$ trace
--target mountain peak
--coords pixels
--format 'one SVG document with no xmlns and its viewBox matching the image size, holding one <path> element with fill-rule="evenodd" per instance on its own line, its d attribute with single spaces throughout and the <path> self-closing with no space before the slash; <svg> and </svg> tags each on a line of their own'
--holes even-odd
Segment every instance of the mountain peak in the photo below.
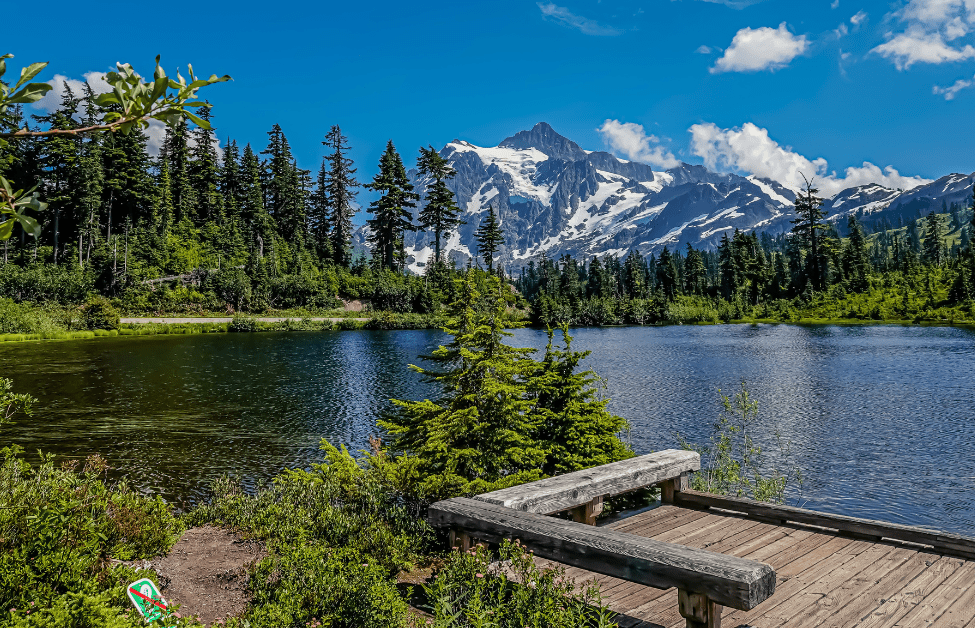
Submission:
<svg viewBox="0 0 975 628">
<path fill-rule="evenodd" d="M 530 131 L 522 131 L 502 141 L 498 146 L 521 149 L 534 148 L 550 157 L 570 161 L 577 161 L 586 158 L 586 154 L 579 145 L 556 132 L 547 122 L 539 122 Z"/>
</svg>

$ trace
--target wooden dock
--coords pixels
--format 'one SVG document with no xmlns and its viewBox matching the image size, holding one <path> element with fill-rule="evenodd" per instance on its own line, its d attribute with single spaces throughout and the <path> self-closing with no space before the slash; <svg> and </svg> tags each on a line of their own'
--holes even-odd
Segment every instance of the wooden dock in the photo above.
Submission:
<svg viewBox="0 0 975 628">
<path fill-rule="evenodd" d="M 720 623 L 727 628 L 750 626 L 755 628 L 796 627 L 874 628 L 915 627 L 975 628 L 975 562 L 896 544 L 857 540 L 798 526 L 777 525 L 726 514 L 717 514 L 665 504 L 655 509 L 609 524 L 606 528 L 633 535 L 703 549 L 766 563 L 774 568 L 777 580 L 774 594 L 750 611 L 722 608 Z M 686 621 L 678 612 L 677 589 L 662 590 L 569 566 L 565 573 L 580 582 L 593 579 L 599 581 L 604 603 L 617 614 L 620 628 L 681 628 Z M 539 564 L 551 566 L 555 563 L 539 559 Z"/>
<path fill-rule="evenodd" d="M 689 489 L 689 476 L 701 468 L 698 454 L 691 452 L 668 450 L 468 498 L 448 499 L 430 506 L 428 519 L 435 527 L 448 530 L 451 545 L 465 550 L 473 544 L 490 545 L 514 538 L 533 551 L 540 566 L 562 566 L 576 582 L 597 580 L 605 606 L 616 613 L 620 628 L 741 628 L 818 627 L 907 628 L 916 627 L 975 628 L 975 538 L 926 529 L 698 492 Z M 652 485 L 661 487 L 662 506 L 604 526 L 595 525 L 605 497 Z M 547 515 L 569 511 L 572 521 Z"/>
</svg>

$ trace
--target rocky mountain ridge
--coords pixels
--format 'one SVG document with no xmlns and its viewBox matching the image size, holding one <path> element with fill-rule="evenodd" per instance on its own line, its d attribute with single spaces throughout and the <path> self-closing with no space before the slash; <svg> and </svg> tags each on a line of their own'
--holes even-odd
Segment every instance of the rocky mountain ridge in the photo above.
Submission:
<svg viewBox="0 0 975 628">
<path fill-rule="evenodd" d="M 726 232 L 759 230 L 774 235 L 790 230 L 793 204 L 797 190 L 770 179 L 709 171 L 705 166 L 682 163 L 667 171 L 655 171 L 646 164 L 620 159 L 607 152 L 585 150 L 543 121 L 500 142 L 497 147 L 481 147 L 456 139 L 442 148 L 440 154 L 451 161 L 458 174 L 449 182 L 466 223 L 445 244 L 446 254 L 462 266 L 477 252 L 474 235 L 489 206 L 494 206 L 507 237 L 497 259 L 505 268 L 515 269 L 544 254 L 552 259 L 567 253 L 582 259 L 607 255 L 625 256 L 633 249 L 646 256 L 665 247 L 684 249 L 688 243 L 699 249 L 714 249 Z M 851 213 L 867 221 L 886 219 L 893 226 L 955 202 L 969 203 L 975 175 L 952 174 L 906 192 L 872 184 L 845 189 L 825 202 L 829 220 L 844 222 Z M 410 269 L 420 274 L 432 259 L 433 233 L 407 233 L 405 243 Z M 417 192 L 424 193 L 426 182 L 414 171 L 409 173 Z M 356 232 L 356 246 L 364 247 L 367 226 Z"/>
</svg>

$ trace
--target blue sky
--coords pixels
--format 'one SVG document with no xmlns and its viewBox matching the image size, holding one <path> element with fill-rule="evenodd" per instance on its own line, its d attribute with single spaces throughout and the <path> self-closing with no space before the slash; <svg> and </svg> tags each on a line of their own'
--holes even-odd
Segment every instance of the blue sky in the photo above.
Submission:
<svg viewBox="0 0 975 628">
<path fill-rule="evenodd" d="M 58 74 L 78 81 L 122 61 L 149 75 L 156 53 L 171 74 L 191 61 L 199 73 L 231 74 L 235 81 L 206 88 L 221 139 L 230 136 L 261 149 L 271 124 L 281 124 L 302 167 L 317 170 L 322 154 L 321 141 L 331 124 L 339 124 L 350 139 L 361 180 L 371 178 L 386 140 L 391 139 L 411 166 L 421 145 L 441 146 L 455 137 L 487 147 L 543 119 L 587 149 L 604 149 L 663 168 L 677 159 L 727 170 L 784 178 L 812 169 L 830 189 L 874 179 L 906 187 L 953 172 L 975 171 L 975 0 L 741 0 L 583 0 L 464 2 L 279 2 L 209 2 L 196 5 L 104 2 L 90 9 L 76 3 L 46 3 L 44 13 L 70 19 L 43 19 L 26 2 L 5 9 L 5 17 L 42 27 L 4 32 L 4 49 L 17 55 L 10 67 L 36 60 L 52 62 L 44 80 Z"/>
</svg>

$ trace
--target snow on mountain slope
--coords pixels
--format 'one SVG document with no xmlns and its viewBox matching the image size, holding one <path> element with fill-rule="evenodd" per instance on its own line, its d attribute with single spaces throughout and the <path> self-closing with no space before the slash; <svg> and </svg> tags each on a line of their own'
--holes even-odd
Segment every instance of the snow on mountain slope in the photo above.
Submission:
<svg viewBox="0 0 975 628">
<path fill-rule="evenodd" d="M 449 182 L 465 222 L 443 245 L 447 257 L 464 266 L 477 251 L 474 235 L 490 205 L 497 212 L 507 239 L 495 260 L 511 271 L 542 255 L 557 257 L 567 253 L 577 257 L 658 253 L 663 247 L 712 249 L 733 230 L 762 230 L 775 235 L 791 229 L 792 209 L 798 191 L 771 179 L 708 171 L 704 166 L 682 163 L 666 172 L 655 172 L 645 164 L 624 160 L 602 151 L 586 151 L 543 122 L 504 140 L 494 147 L 481 147 L 462 140 L 450 141 L 439 153 L 450 160 L 457 173 Z M 838 221 L 850 215 L 873 219 L 882 216 L 915 214 L 947 199 L 949 203 L 971 196 L 972 176 L 951 175 L 905 193 L 874 184 L 847 189 L 825 202 L 828 219 Z M 433 233 L 407 233 L 404 241 L 411 271 L 421 273 L 432 258 Z M 417 191 L 422 193 L 426 185 L 413 170 L 409 172 Z M 356 234 L 356 245 L 364 246 L 364 232 Z"/>
</svg>

